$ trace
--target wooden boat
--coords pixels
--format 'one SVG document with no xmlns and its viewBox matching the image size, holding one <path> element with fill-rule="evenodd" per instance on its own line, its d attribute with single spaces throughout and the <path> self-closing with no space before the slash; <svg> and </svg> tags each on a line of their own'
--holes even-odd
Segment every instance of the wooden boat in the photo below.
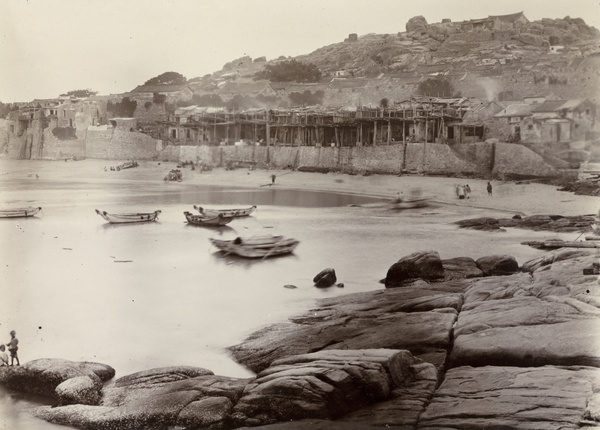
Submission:
<svg viewBox="0 0 600 430">
<path fill-rule="evenodd" d="M 416 198 L 418 199 L 400 200 L 393 199 L 389 207 L 392 209 L 408 209 L 426 207 L 429 205 L 429 198 Z"/>
<path fill-rule="evenodd" d="M 129 161 L 122 163 L 119 167 L 121 170 L 131 168 L 138 167 L 138 163 L 135 161 Z"/>
<path fill-rule="evenodd" d="M 188 222 L 189 223 L 194 225 L 213 226 L 222 226 L 232 221 L 234 217 L 223 216 L 222 214 L 218 214 L 206 215 L 202 214 L 196 215 L 189 212 L 185 210 L 184 214 Z"/>
<path fill-rule="evenodd" d="M 239 217 L 248 216 L 256 209 L 255 205 L 248 208 L 242 209 L 206 209 L 200 206 L 194 205 L 194 209 L 198 210 L 201 214 L 208 215 L 215 215 L 220 214 L 226 217 Z"/>
<path fill-rule="evenodd" d="M 293 252 L 300 241 L 290 238 L 285 238 L 282 236 L 274 236 L 268 235 L 266 236 L 255 236 L 247 238 L 243 238 L 239 237 L 233 240 L 223 240 L 210 238 L 209 241 L 219 249 L 227 254 L 234 254 L 248 258 L 265 258 L 289 253 Z"/>
<path fill-rule="evenodd" d="M 4 209 L 0 210 L 0 218 L 6 218 L 27 217 L 31 217 L 37 214 L 43 208 L 39 207 L 23 207 L 25 208 L 20 208 Z"/>
<path fill-rule="evenodd" d="M 162 210 L 158 210 L 154 212 L 146 213 L 132 213 L 110 214 L 105 211 L 101 211 L 96 209 L 96 213 L 110 223 L 129 223 L 150 222 L 158 220 L 157 219 Z"/>
</svg>

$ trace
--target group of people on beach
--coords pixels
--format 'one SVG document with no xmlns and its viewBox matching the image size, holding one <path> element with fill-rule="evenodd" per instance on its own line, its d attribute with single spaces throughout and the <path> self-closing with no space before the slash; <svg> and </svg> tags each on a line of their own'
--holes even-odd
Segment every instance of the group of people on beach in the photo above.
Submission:
<svg viewBox="0 0 600 430">
<path fill-rule="evenodd" d="M 462 185 L 457 185 L 459 184 L 455 185 L 455 189 L 456 195 L 458 199 L 469 199 L 470 197 L 471 189 L 469 185 L 468 184 Z M 488 180 L 487 185 L 487 190 L 488 196 L 492 196 L 492 191 L 493 189 L 491 184 Z"/>
<path fill-rule="evenodd" d="M 0 366 L 9 366 L 8 356 L 5 351 L 5 347 L 7 347 L 10 354 L 10 366 L 14 365 L 15 359 L 18 367 L 20 364 L 17 352 L 18 350 L 18 340 L 16 337 L 16 333 L 14 330 L 10 332 L 11 340 L 6 344 L 0 344 Z"/>
</svg>

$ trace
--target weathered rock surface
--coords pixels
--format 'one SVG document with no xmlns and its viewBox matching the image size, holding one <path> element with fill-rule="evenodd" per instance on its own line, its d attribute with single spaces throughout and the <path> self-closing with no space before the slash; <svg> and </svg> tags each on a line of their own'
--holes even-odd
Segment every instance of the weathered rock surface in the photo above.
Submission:
<svg viewBox="0 0 600 430">
<path fill-rule="evenodd" d="M 506 255 L 491 255 L 479 258 L 476 262 L 477 267 L 481 270 L 484 276 L 501 276 L 513 274 L 519 271 L 519 266 L 514 257 Z"/>
<path fill-rule="evenodd" d="M 62 359 L 38 359 L 17 367 L 0 367 L 0 383 L 10 388 L 29 393 L 37 394 L 56 399 L 62 402 L 78 402 L 88 404 L 93 404 L 99 400 L 99 392 L 102 387 L 102 382 L 114 377 L 115 371 L 111 366 L 98 363 L 86 362 L 74 362 Z"/>
<path fill-rule="evenodd" d="M 384 282 L 387 288 L 401 286 L 407 281 L 415 279 L 421 279 L 430 280 L 439 279 L 444 277 L 444 270 L 442 262 L 439 255 L 436 251 L 429 250 L 425 251 L 419 251 L 404 257 L 390 267 L 386 275 Z"/>
<path fill-rule="evenodd" d="M 225 428 L 234 404 L 238 401 L 249 380 L 217 376 L 207 369 L 184 366 L 180 367 L 160 368 L 137 373 L 123 377 L 106 386 L 102 391 L 102 406 L 71 405 L 56 408 L 42 407 L 36 410 L 37 416 L 53 423 L 88 429 L 110 429 L 129 430 L 175 428 L 187 429 L 204 428 Z"/>
<path fill-rule="evenodd" d="M 446 351 L 450 344 L 450 334 L 462 301 L 460 293 L 466 289 L 467 282 L 457 281 L 446 285 L 428 285 L 418 288 L 405 288 L 353 294 L 318 301 L 321 307 L 291 320 L 293 322 L 274 325 L 261 330 L 251 336 L 242 343 L 228 349 L 235 359 L 255 372 L 263 371 L 274 361 L 283 357 L 330 349 L 363 349 L 382 348 L 407 349 L 427 361 L 440 365 L 445 361 Z"/>
<path fill-rule="evenodd" d="M 338 418 L 369 404 L 389 399 L 393 389 L 408 387 L 417 382 L 425 382 L 431 391 L 437 381 L 437 373 L 434 366 L 415 358 L 407 351 L 399 351 L 386 349 L 360 350 L 332 350 L 291 357 L 275 361 L 272 366 L 257 375 L 256 379 L 247 386 L 241 399 L 235 407 L 234 420 L 240 423 L 258 420 L 260 424 L 303 419 L 333 419 Z"/>
<path fill-rule="evenodd" d="M 586 427 L 586 419 L 592 419 L 597 411 L 589 401 L 597 397 L 593 394 L 600 390 L 600 369 L 585 367 L 560 367 L 550 366 L 530 368 L 488 366 L 478 368 L 464 367 L 455 368 L 448 371 L 442 384 L 436 392 L 432 401 L 420 417 L 417 429 L 423 430 L 428 429 L 561 429 L 598 428 L 598 422 L 588 421 Z"/>
<path fill-rule="evenodd" d="M 598 298 L 600 291 L 596 275 L 583 275 L 582 269 L 598 259 L 591 252 L 584 256 L 577 252 L 574 258 L 562 259 L 556 258 L 554 263 L 542 267 L 530 275 L 522 273 L 500 278 L 487 278 L 474 281 L 464 295 L 464 302 L 454 330 L 454 343 L 450 359 L 453 366 L 470 365 L 474 366 L 491 365 L 536 366 L 548 364 L 563 365 L 583 365 L 600 366 L 600 344 L 597 340 L 600 332 L 600 313 Z"/>
<path fill-rule="evenodd" d="M 483 273 L 473 258 L 467 257 L 459 257 L 455 258 L 442 260 L 445 281 L 468 278 L 483 277 Z"/>
<path fill-rule="evenodd" d="M 458 221 L 457 223 L 461 228 L 465 228 L 488 231 L 505 231 L 506 227 L 527 229 L 537 231 L 548 231 L 564 233 L 567 232 L 583 232 L 590 229 L 592 224 L 595 222 L 594 216 L 589 215 L 577 216 L 541 215 L 533 215 L 533 216 L 514 218 L 505 218 L 497 219 L 489 217 L 482 217 Z"/>
</svg>

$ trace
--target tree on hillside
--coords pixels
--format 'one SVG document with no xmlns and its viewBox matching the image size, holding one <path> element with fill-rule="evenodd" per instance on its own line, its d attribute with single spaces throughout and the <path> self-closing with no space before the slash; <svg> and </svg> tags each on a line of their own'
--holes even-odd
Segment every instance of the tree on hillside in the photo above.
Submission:
<svg viewBox="0 0 600 430">
<path fill-rule="evenodd" d="M 451 82 L 446 79 L 442 78 L 429 78 L 424 81 L 419 83 L 417 90 L 416 89 L 417 94 L 426 96 L 435 97 L 452 97 L 454 92 Z"/>
<path fill-rule="evenodd" d="M 107 111 L 111 113 L 113 117 L 125 117 L 130 118 L 134 116 L 134 113 L 137 106 L 137 100 L 132 100 L 128 97 L 124 97 L 120 102 L 107 102 Z"/>
<path fill-rule="evenodd" d="M 313 64 L 306 64 L 295 60 L 291 60 L 272 64 L 265 65 L 265 69 L 255 74 L 254 78 L 255 80 L 266 79 L 273 82 L 318 82 L 322 77 L 320 70 Z"/>
<path fill-rule="evenodd" d="M 324 94 L 324 90 L 319 90 L 314 93 L 306 89 L 303 93 L 297 92 L 290 92 L 289 96 L 292 106 L 309 106 L 313 105 L 322 104 Z"/>
<path fill-rule="evenodd" d="M 159 75 L 146 81 L 143 85 L 178 85 L 184 84 L 188 81 L 184 76 L 176 72 L 169 71 L 171 72 L 166 72 Z"/>
<path fill-rule="evenodd" d="M 60 94 L 60 96 L 84 98 L 90 97 L 95 95 L 99 92 L 97 91 L 93 91 L 90 89 L 82 89 L 78 90 L 73 90 L 69 91 L 66 93 Z"/>
</svg>

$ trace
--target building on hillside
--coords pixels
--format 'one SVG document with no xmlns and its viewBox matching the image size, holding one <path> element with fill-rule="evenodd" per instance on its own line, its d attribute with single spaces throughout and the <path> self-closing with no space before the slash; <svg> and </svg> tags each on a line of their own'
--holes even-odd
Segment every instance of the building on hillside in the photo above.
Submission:
<svg viewBox="0 0 600 430">
<path fill-rule="evenodd" d="M 174 84 L 172 85 L 142 85 L 137 87 L 125 96 L 138 100 L 151 100 L 157 95 L 165 96 L 166 97 L 165 101 L 171 103 L 181 100 L 189 101 L 193 97 L 193 92 L 187 84 Z"/>
<path fill-rule="evenodd" d="M 550 100 L 534 107 L 531 112 L 531 117 L 524 119 L 521 124 L 521 141 L 529 143 L 564 143 L 576 140 L 585 140 L 588 133 L 597 131 L 597 106 L 588 100 L 572 99 L 570 100 Z"/>
<path fill-rule="evenodd" d="M 462 31 L 467 32 L 472 31 L 491 30 L 491 31 L 495 30 L 499 31 L 516 29 L 530 22 L 525 16 L 523 12 L 514 13 L 514 14 L 491 16 L 486 17 L 488 18 L 474 19 L 464 21 L 460 24 Z"/>
<path fill-rule="evenodd" d="M 550 95 L 535 95 L 527 96 L 523 98 L 523 102 L 527 104 L 540 104 L 545 102 L 546 101 L 560 100 L 560 97 L 557 96 L 553 94 L 548 94 Z"/>
<path fill-rule="evenodd" d="M 521 139 L 521 122 L 526 118 L 531 116 L 531 111 L 535 108 L 536 104 L 520 103 L 512 104 L 507 106 L 502 110 L 493 116 L 494 119 L 500 126 L 496 128 L 503 131 L 502 135 L 502 140 L 509 142 L 519 142 Z"/>
<path fill-rule="evenodd" d="M 493 30 L 510 30 L 519 28 L 524 25 L 530 22 L 525 16 L 523 12 L 514 13 L 514 14 L 491 16 L 488 17 L 493 23 Z"/>
<path fill-rule="evenodd" d="M 469 100 L 463 104 L 465 111 L 460 121 L 456 121 L 453 125 L 454 130 L 448 134 L 454 138 L 448 140 L 458 143 L 464 143 L 481 142 L 491 137 L 497 137 L 499 134 L 498 129 L 502 127 L 497 127 L 493 117 L 504 108 L 494 101 L 483 102 L 479 100 Z"/>
<path fill-rule="evenodd" d="M 227 101 L 232 99 L 236 95 L 248 96 L 255 97 L 260 95 L 266 97 L 276 96 L 277 92 L 272 88 L 269 81 L 263 80 L 264 81 L 246 82 L 227 82 L 223 85 L 222 85 L 217 93 L 221 96 L 222 100 Z"/>
</svg>

